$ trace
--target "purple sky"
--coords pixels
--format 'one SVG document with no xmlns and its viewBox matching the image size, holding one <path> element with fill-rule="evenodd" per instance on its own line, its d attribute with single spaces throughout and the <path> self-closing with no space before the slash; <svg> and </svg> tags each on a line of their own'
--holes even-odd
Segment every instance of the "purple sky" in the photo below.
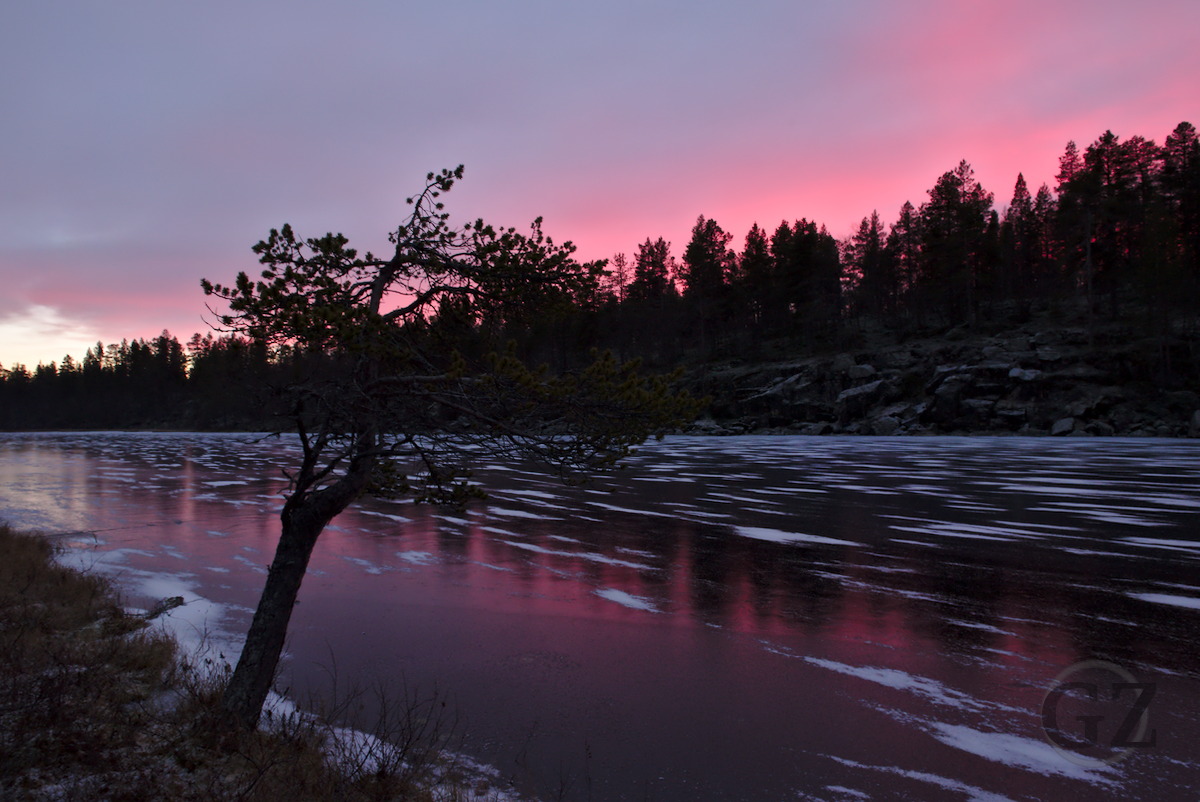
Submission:
<svg viewBox="0 0 1200 802">
<path fill-rule="evenodd" d="M 1067 139 L 1085 146 L 1106 130 L 1162 141 L 1181 120 L 1200 124 L 1200 4 L 1192 0 L 1018 0 L 986 4 L 964 0 L 785 2 L 475 2 L 226 2 L 14 0 L 0 12 L 0 147 L 0 366 L 77 357 L 94 341 L 207 331 L 200 277 L 223 281 L 256 265 L 249 247 L 274 227 L 290 221 L 305 237 L 342 230 L 358 248 L 386 252 L 386 236 L 426 172 L 465 163 L 467 176 L 447 199 L 453 216 L 522 227 L 541 214 L 549 235 L 574 241 L 585 260 L 632 252 L 646 237 L 665 237 L 680 255 L 698 214 L 717 219 L 739 246 L 753 221 L 771 230 L 783 219 L 815 219 L 841 238 L 875 208 L 889 225 L 906 198 L 918 206 L 938 176 L 965 158 L 1002 205 L 1021 170 L 1032 188 L 1052 180 Z"/>
</svg>

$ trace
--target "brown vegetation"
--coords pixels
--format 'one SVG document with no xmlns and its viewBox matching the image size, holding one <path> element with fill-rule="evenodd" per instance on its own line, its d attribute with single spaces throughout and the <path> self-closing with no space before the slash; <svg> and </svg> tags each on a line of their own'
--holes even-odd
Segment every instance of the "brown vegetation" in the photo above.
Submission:
<svg viewBox="0 0 1200 802">
<path fill-rule="evenodd" d="M 228 673 L 178 657 L 175 642 L 148 626 L 148 616 L 126 612 L 104 579 L 56 565 L 50 541 L 0 526 L 0 799 L 136 800 L 344 800 L 459 800 L 495 798 L 485 781 L 455 773 L 439 753 L 426 702 L 404 699 L 394 706 L 386 742 L 372 737 L 338 745 L 331 720 L 350 712 L 358 697 L 347 695 L 329 717 L 275 716 L 270 733 L 227 726 L 216 705 Z"/>
</svg>

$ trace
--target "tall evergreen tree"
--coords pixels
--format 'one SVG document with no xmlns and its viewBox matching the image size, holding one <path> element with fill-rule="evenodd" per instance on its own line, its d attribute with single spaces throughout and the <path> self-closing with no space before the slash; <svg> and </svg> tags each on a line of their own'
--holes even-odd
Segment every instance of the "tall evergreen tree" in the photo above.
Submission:
<svg viewBox="0 0 1200 802">
<path fill-rule="evenodd" d="M 885 257 L 889 263 L 891 272 L 895 275 L 899 291 L 898 308 L 916 316 L 920 320 L 924 315 L 921 296 L 919 292 L 921 246 L 920 219 L 916 209 L 911 202 L 905 201 L 889 231 L 885 247 Z"/>
<path fill-rule="evenodd" d="M 711 347 L 718 328 L 728 319 L 730 294 L 729 276 L 736 260 L 728 245 L 733 236 L 726 232 L 713 220 L 700 215 L 692 230 L 692 234 L 683 256 L 683 299 L 690 317 L 697 327 L 700 341 Z"/>
<path fill-rule="evenodd" d="M 974 319 L 978 309 L 980 283 L 985 280 L 988 246 L 987 235 L 993 196 L 979 184 L 970 165 L 963 159 L 955 169 L 943 174 L 929 191 L 929 200 L 921 207 L 922 263 L 922 277 L 934 299 L 934 305 L 950 324 Z"/>
<path fill-rule="evenodd" d="M 1200 143 L 1195 126 L 1187 122 L 1181 122 L 1166 139 L 1163 147 L 1162 190 L 1167 212 L 1177 223 L 1177 247 L 1180 261 L 1189 277 L 1193 287 L 1200 289 Z"/>
<path fill-rule="evenodd" d="M 771 248 L 774 259 L 779 301 L 786 313 L 789 329 L 806 337 L 827 340 L 837 331 L 841 312 L 841 284 L 842 278 L 840 253 L 837 242 L 824 227 L 802 218 L 792 226 L 783 221 L 772 237 Z"/>
<path fill-rule="evenodd" d="M 1036 292 L 1034 267 L 1038 242 L 1038 223 L 1035 216 L 1033 199 L 1030 194 L 1023 174 L 1019 173 L 1014 188 L 1012 198 L 1005 212 L 1000 234 L 1001 246 L 999 277 L 1000 291 L 1004 298 L 1016 300 L 1024 313 L 1028 314 L 1029 303 Z"/>
<path fill-rule="evenodd" d="M 843 250 L 846 271 L 853 276 L 856 304 L 861 310 L 871 314 L 891 317 L 895 312 L 899 289 L 893 262 L 885 257 L 885 232 L 877 210 L 868 217 L 864 217 L 855 233 L 848 239 Z"/>
<path fill-rule="evenodd" d="M 670 252 L 670 243 L 659 237 L 655 242 L 648 238 L 639 246 L 634 265 L 633 279 L 628 288 L 628 298 L 633 301 L 646 302 L 661 306 L 667 297 L 675 293 L 673 278 L 675 270 L 675 262 Z"/>
<path fill-rule="evenodd" d="M 743 288 L 748 319 L 752 328 L 761 333 L 768 324 L 768 310 L 772 307 L 771 297 L 775 292 L 774 272 L 769 240 L 765 231 L 755 222 L 746 235 L 742 252 L 738 258 L 739 272 Z"/>
</svg>

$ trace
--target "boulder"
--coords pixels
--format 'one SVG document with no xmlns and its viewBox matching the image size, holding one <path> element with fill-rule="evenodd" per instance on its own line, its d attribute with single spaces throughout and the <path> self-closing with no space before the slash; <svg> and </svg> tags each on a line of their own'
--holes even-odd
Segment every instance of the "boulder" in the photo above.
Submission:
<svg viewBox="0 0 1200 802">
<path fill-rule="evenodd" d="M 1076 422 L 1073 417 L 1067 417 L 1057 420 L 1053 425 L 1050 432 L 1052 436 L 1062 436 L 1067 435 L 1075 430 Z"/>
<path fill-rule="evenodd" d="M 1200 437 L 1200 409 L 1197 409 L 1191 416 L 1189 427 L 1189 437 Z"/>
<path fill-rule="evenodd" d="M 1034 369 L 1026 369 L 1018 367 L 1012 367 L 1008 372 L 1008 378 L 1021 382 L 1031 382 L 1036 380 L 1042 375 L 1042 371 Z"/>
<path fill-rule="evenodd" d="M 856 386 L 845 390 L 840 393 L 837 398 L 837 403 L 841 404 L 849 402 L 858 401 L 880 395 L 885 382 L 881 379 L 865 384 Z"/>
<path fill-rule="evenodd" d="M 1173 411 L 1184 412 L 1186 416 L 1187 410 L 1193 410 L 1200 406 L 1200 396 L 1191 391 L 1184 390 L 1166 393 L 1164 400 L 1169 408 Z"/>
<path fill-rule="evenodd" d="M 880 401 L 891 388 L 887 382 L 881 379 L 869 383 L 850 388 L 841 392 L 837 398 L 838 420 L 844 424 L 857 419 L 864 417 L 869 409 Z"/>
<path fill-rule="evenodd" d="M 724 434 L 724 427 L 719 424 L 712 418 L 699 418 L 692 422 L 689 430 L 698 434 Z"/>
<path fill-rule="evenodd" d="M 995 402 L 991 400 L 979 398 L 968 398 L 960 401 L 960 405 L 963 411 L 974 419 L 975 422 L 985 422 L 991 417 L 995 406 Z"/>
<path fill-rule="evenodd" d="M 1011 430 L 1018 430 L 1028 422 L 1028 415 L 1027 411 L 1024 407 L 1002 406 L 998 405 L 994 412 L 995 417 L 1000 423 L 1002 427 Z"/>
<path fill-rule="evenodd" d="M 857 364 L 852 366 L 846 371 L 846 375 L 852 380 L 860 380 L 869 378 L 876 375 L 877 371 L 872 365 L 866 364 L 859 365 Z"/>
<path fill-rule="evenodd" d="M 835 357 L 831 366 L 831 370 L 835 373 L 845 373 L 855 366 L 854 358 L 849 353 L 842 353 Z"/>
<path fill-rule="evenodd" d="M 1063 353 L 1055 348 L 1042 347 L 1037 348 L 1037 358 L 1043 362 L 1051 363 L 1060 362 L 1063 358 Z"/>
<path fill-rule="evenodd" d="M 933 392 L 933 400 L 929 407 L 926 422 L 946 424 L 958 418 L 961 414 L 961 403 L 965 390 L 971 383 L 971 377 L 964 373 L 958 373 L 950 376 L 940 383 Z"/>
<path fill-rule="evenodd" d="M 893 416 L 887 416 L 886 415 L 872 421 L 871 426 L 872 433 L 876 435 L 886 436 L 894 434 L 900 426 L 900 420 Z"/>
<path fill-rule="evenodd" d="M 942 384 L 947 381 L 952 377 L 967 379 L 971 378 L 966 373 L 968 367 L 960 364 L 958 365 L 940 365 L 935 368 L 933 376 L 925 387 L 926 394 L 933 394 L 938 388 Z"/>
<path fill-rule="evenodd" d="M 1012 362 L 992 360 L 979 363 L 968 368 L 970 372 L 976 375 L 998 381 L 1003 381 L 1007 379 L 1011 373 L 1013 367 Z"/>
</svg>

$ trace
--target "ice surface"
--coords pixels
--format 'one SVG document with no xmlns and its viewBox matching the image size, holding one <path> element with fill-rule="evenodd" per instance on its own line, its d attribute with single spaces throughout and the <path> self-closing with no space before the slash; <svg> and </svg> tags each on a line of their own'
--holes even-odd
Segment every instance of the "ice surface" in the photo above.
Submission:
<svg viewBox="0 0 1200 802">
<path fill-rule="evenodd" d="M 887 799 L 973 800 L 1090 798 L 1130 789 L 1161 800 L 1192 792 L 1198 766 L 1184 762 L 1199 723 L 1194 662 L 1200 587 L 1185 571 L 1200 555 L 1194 517 L 1200 506 L 1200 443 L 1087 443 L 1021 439 L 674 438 L 639 451 L 626 471 L 589 488 L 553 486 L 545 476 L 495 463 L 491 498 L 452 516 L 432 507 L 369 500 L 348 513 L 316 556 L 312 571 L 360 575 L 363 593 L 408 593 L 443 604 L 521 609 L 528 606 L 543 638 L 552 628 L 564 652 L 588 653 L 596 641 L 587 626 L 634 618 L 647 639 L 620 657 L 632 676 L 669 675 L 671 685 L 640 696 L 640 683 L 628 683 L 618 697 L 628 717 L 588 721 L 594 731 L 615 730 L 649 754 L 665 744 L 669 754 L 628 769 L 655 778 L 704 775 L 708 768 L 686 746 L 700 715 L 667 697 L 712 671 L 714 679 L 756 678 L 737 687 L 747 704 L 723 723 L 770 768 L 777 792 L 692 794 L 669 785 L 651 789 L 654 798 Z M 127 592 L 182 595 L 188 603 L 162 619 L 211 643 L 226 629 L 241 631 L 250 617 L 226 599 L 248 605 L 266 569 L 278 523 L 278 456 L 206 436 L 149 437 L 64 435 L 51 462 L 69 460 L 68 470 L 39 485 L 25 469 L 30 451 L 9 445 L 0 464 L 0 514 L 39 516 L 81 562 L 110 572 Z M 1128 666 L 1174 684 L 1172 705 L 1155 709 L 1177 736 L 1106 771 L 1072 767 L 1037 738 L 1041 690 L 1072 660 L 1125 653 Z M 793 695 L 817 717 L 861 729 L 853 738 L 807 741 L 778 701 Z M 467 647 L 490 659 L 507 654 L 511 640 L 489 644 L 468 618 Z M 546 719 L 568 708 L 583 722 L 591 709 L 562 697 L 528 714 Z M 598 698 L 590 661 L 578 658 L 579 698 Z M 411 571 L 406 582 L 369 581 L 364 572 Z M 297 651 L 284 668 L 300 674 L 315 656 Z M 645 659 L 660 627 L 671 650 Z M 331 583 L 313 582 L 308 592 L 321 599 Z M 433 661 L 437 671 L 458 671 L 456 661 Z M 454 571 L 412 569 L 445 561 Z M 704 781 L 730 773 L 716 764 Z M 148 582 L 147 564 L 165 576 Z M 111 471 L 104 460 L 136 467 Z M 639 797 L 632 789 L 605 798 Z"/>
</svg>

